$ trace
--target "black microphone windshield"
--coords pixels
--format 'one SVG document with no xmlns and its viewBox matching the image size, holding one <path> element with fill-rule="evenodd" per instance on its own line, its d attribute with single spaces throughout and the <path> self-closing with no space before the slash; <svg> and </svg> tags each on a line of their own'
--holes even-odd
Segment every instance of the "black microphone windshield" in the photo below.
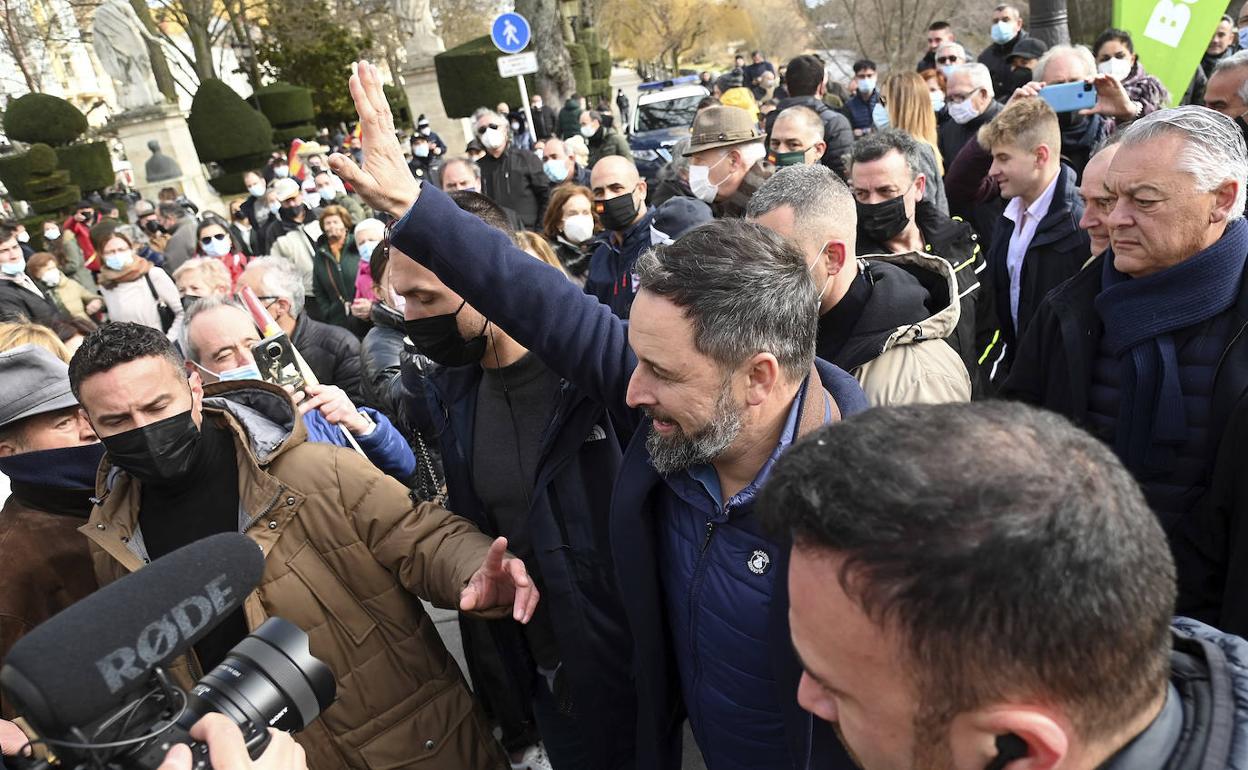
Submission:
<svg viewBox="0 0 1248 770">
<path fill-rule="evenodd" d="M 239 606 L 259 582 L 265 566 L 261 548 L 242 534 L 226 533 L 205 538 L 165 555 L 137 571 L 106 586 L 39 625 L 13 646 L 0 671 L 0 685 L 25 717 L 38 729 L 53 737 L 69 727 L 87 725 L 122 705 L 128 694 L 148 681 L 148 675 L 156 666 L 165 666 L 181 655 Z"/>
</svg>

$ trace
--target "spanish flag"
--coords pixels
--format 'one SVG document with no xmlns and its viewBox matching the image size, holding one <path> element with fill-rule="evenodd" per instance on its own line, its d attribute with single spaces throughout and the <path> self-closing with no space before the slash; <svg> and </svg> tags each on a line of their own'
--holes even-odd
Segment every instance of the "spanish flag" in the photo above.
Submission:
<svg viewBox="0 0 1248 770">
<path fill-rule="evenodd" d="M 304 174 L 304 167 L 302 162 L 298 156 L 298 151 L 304 144 L 303 140 L 297 138 L 291 141 L 290 149 L 288 153 L 288 165 L 290 178 L 302 181 Z"/>
</svg>

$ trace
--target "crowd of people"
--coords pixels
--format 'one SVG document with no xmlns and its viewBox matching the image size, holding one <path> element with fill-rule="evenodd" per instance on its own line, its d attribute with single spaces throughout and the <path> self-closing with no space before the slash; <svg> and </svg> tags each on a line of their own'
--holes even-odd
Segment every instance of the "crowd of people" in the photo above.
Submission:
<svg viewBox="0 0 1248 770">
<path fill-rule="evenodd" d="M 1234 768 L 1248 763 L 1248 615 L 1235 586 L 1248 568 L 1248 478 L 1238 473 L 1240 438 L 1248 429 L 1248 223 L 1248 55 L 1225 17 L 1189 90 L 1179 99 L 1145 71 L 1127 31 L 1109 28 L 1090 46 L 1048 46 L 1028 35 L 1017 7 L 995 8 L 990 45 L 973 60 L 948 22 L 932 23 L 916 69 L 886 72 L 864 57 L 844 83 L 814 54 L 773 66 L 760 51 L 703 80 L 710 92 L 657 178 L 639 172 L 626 140 L 627 98 L 590 107 L 575 94 L 556 111 L 534 95 L 529 116 L 504 104 L 478 109 L 462 154 L 421 119 L 410 137 L 396 132 L 377 69 L 361 61 L 349 85 L 359 116 L 358 142 L 311 143 L 246 175 L 247 193 L 219 217 L 175 196 L 118 210 L 83 201 L 31 238 L 21 225 L 0 224 L 0 464 L 12 490 L 0 516 L 0 549 L 11 575 L 0 595 L 0 655 L 50 614 L 178 547 L 218 532 L 244 532 L 264 550 L 263 583 L 170 673 L 184 687 L 269 616 L 300 626 L 338 679 L 338 698 L 311 727 L 257 760 L 256 768 L 680 768 L 686 723 L 708 768 Z M 470 689 L 416 597 L 458 610 Z M 1096 95 L 1093 106 L 1074 111 L 1046 100 L 1046 87 L 1082 82 Z M 0 748 L 12 755 L 26 737 L 0 720 Z M 239 751 L 228 726 L 209 721 L 223 755 Z M 191 767 L 179 749 L 162 770 Z"/>
</svg>

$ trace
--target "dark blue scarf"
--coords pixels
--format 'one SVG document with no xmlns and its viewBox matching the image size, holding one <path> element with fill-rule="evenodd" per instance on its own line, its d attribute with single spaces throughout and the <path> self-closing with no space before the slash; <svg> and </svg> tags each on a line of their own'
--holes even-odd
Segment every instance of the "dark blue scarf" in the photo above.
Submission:
<svg viewBox="0 0 1248 770">
<path fill-rule="evenodd" d="M 97 442 L 87 445 L 30 452 L 0 458 L 0 472 L 14 481 L 68 489 L 95 489 L 96 473 L 105 451 L 103 443 Z"/>
<path fill-rule="evenodd" d="M 1172 333 L 1206 321 L 1228 310 L 1236 301 L 1248 252 L 1248 222 L 1242 219 L 1231 223 L 1219 241 L 1185 261 L 1147 277 L 1133 279 L 1114 268 L 1112 250 L 1105 255 L 1102 290 L 1093 303 L 1105 326 L 1103 342 L 1120 363 L 1122 384 L 1115 452 L 1136 472 L 1172 469 L 1176 451 L 1189 436 L 1180 382 L 1177 353 Z"/>
</svg>

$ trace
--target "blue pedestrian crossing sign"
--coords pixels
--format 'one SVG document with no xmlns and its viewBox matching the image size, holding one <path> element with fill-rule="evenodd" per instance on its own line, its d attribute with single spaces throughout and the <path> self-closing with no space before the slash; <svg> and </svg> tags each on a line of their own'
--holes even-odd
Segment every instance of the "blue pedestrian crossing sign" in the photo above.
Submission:
<svg viewBox="0 0 1248 770">
<path fill-rule="evenodd" d="M 494 44 L 500 51 L 510 54 L 518 53 L 526 48 L 530 41 L 531 35 L 531 29 L 529 23 L 522 15 L 512 12 L 499 15 L 494 21 L 491 30 L 491 37 Z"/>
</svg>

